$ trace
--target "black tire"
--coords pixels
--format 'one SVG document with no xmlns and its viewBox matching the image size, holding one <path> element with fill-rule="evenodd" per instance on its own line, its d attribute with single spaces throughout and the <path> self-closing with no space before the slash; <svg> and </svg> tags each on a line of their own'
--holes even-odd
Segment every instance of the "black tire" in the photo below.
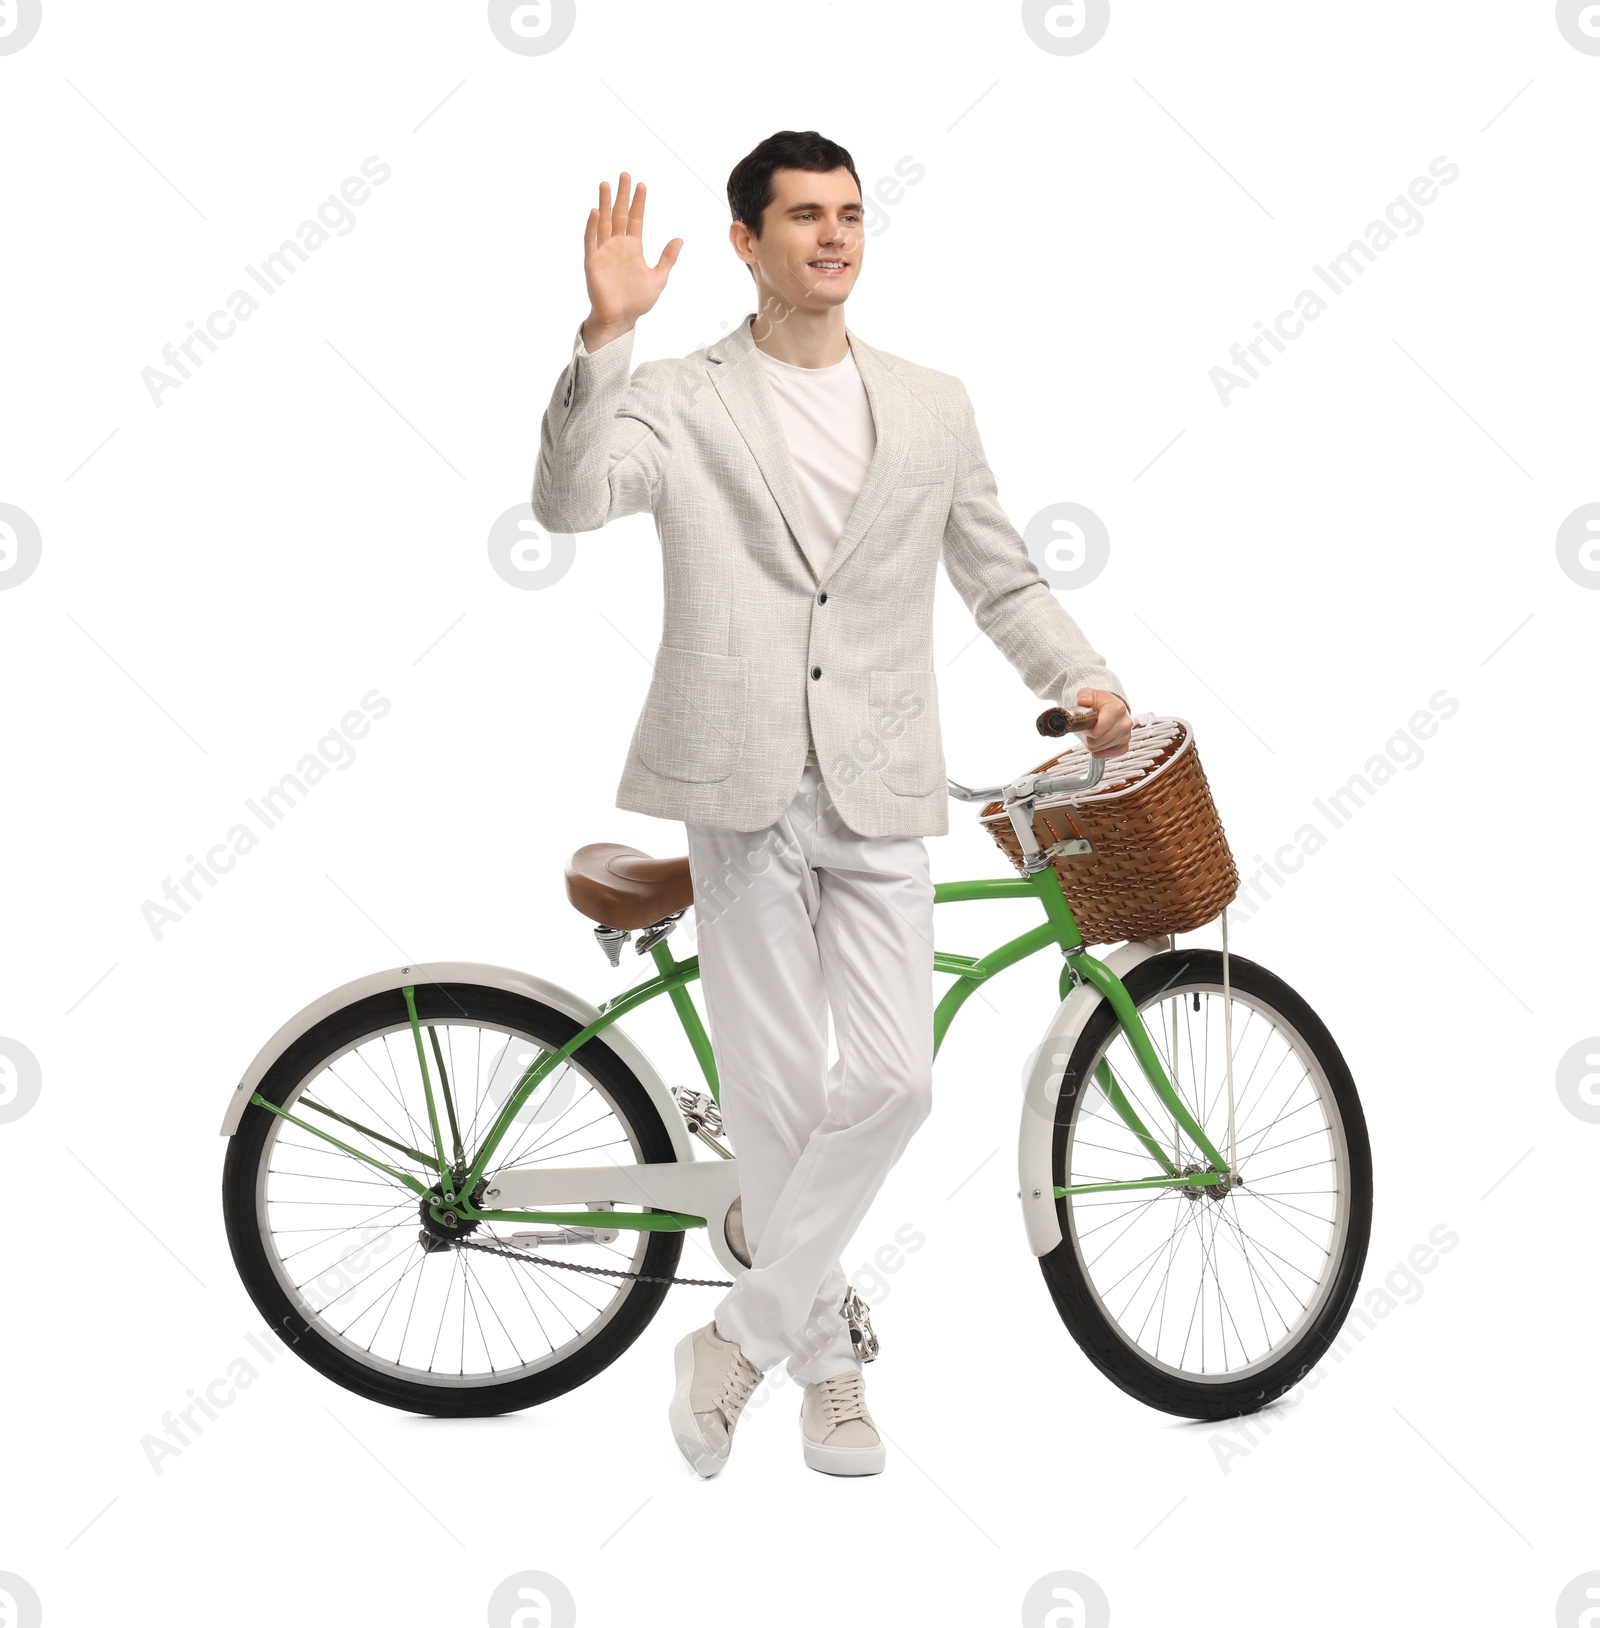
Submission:
<svg viewBox="0 0 1600 1628">
<path fill-rule="evenodd" d="M 1255 1412 L 1290 1389 L 1324 1356 L 1345 1320 L 1357 1289 L 1370 1235 L 1372 1192 L 1371 1156 L 1366 1126 L 1351 1074 L 1331 1034 L 1307 1003 L 1284 981 L 1254 961 L 1230 955 L 1230 981 L 1235 994 L 1252 997 L 1293 1031 L 1314 1057 L 1331 1095 L 1348 1158 L 1348 1196 L 1336 1262 L 1331 1263 L 1320 1305 L 1282 1349 L 1269 1352 L 1260 1367 L 1235 1380 L 1186 1378 L 1152 1362 L 1120 1329 L 1091 1286 L 1079 1245 L 1069 1199 L 1055 1200 L 1063 1241 L 1039 1261 L 1061 1319 L 1085 1353 L 1107 1378 L 1146 1405 L 1178 1416 L 1211 1421 Z M 1099 1095 L 1092 1073 L 1118 1028 L 1110 1003 L 1102 1001 L 1079 1036 L 1058 1087 L 1054 1107 L 1052 1180 L 1062 1186 L 1074 1118 Z M 1221 997 L 1222 959 L 1219 950 L 1181 949 L 1159 954 L 1139 964 L 1123 980 L 1141 1014 L 1149 1001 L 1194 987 Z"/>
<path fill-rule="evenodd" d="M 670 1284 L 584 1277 L 580 1281 L 618 1291 L 602 1324 L 566 1357 L 508 1381 L 455 1384 L 407 1379 L 408 1368 L 394 1366 L 388 1371 L 356 1359 L 305 1316 L 280 1279 L 259 1220 L 258 1193 L 264 1190 L 264 1157 L 279 1116 L 252 1103 L 228 1145 L 222 1182 L 225 1223 L 234 1262 L 259 1313 L 304 1361 L 342 1387 L 375 1402 L 418 1413 L 451 1417 L 494 1415 L 549 1401 L 586 1382 L 619 1358 L 647 1327 Z M 289 1047 L 268 1071 L 258 1091 L 268 1100 L 283 1106 L 299 1086 L 359 1041 L 410 1021 L 399 989 L 365 998 L 330 1015 Z M 478 1022 L 558 1048 L 579 1031 L 581 1025 L 557 1009 L 512 992 L 478 985 L 417 983 L 415 994 L 419 1020 Z M 639 1162 L 672 1162 L 677 1156 L 666 1125 L 637 1076 L 596 1036 L 572 1057 L 624 1126 Z M 649 1242 L 635 1270 L 659 1277 L 671 1277 L 679 1264 L 683 1241 L 680 1231 L 646 1233 Z"/>
</svg>

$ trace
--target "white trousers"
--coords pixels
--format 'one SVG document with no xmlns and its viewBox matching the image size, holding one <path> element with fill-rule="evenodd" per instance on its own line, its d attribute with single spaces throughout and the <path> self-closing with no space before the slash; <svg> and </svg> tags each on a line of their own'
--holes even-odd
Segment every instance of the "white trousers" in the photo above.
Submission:
<svg viewBox="0 0 1600 1628">
<path fill-rule="evenodd" d="M 790 807 L 769 827 L 751 833 L 687 823 L 700 968 L 725 1126 L 739 1164 L 744 1229 L 752 1266 L 740 1273 L 715 1310 L 715 1327 L 763 1371 L 787 1358 L 789 1376 L 803 1385 L 860 1367 L 840 1307 L 848 1284 L 841 1257 L 893 1165 L 931 1109 L 933 1048 L 933 888 L 922 837 L 863 837 L 844 824 L 814 764 L 807 764 Z M 828 1018 L 831 1011 L 838 1058 L 828 1067 Z"/>
</svg>

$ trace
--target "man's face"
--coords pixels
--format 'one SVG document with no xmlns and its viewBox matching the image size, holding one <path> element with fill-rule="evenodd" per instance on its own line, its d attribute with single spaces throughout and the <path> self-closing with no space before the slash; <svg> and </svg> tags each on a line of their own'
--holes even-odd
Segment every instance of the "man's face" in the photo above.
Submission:
<svg viewBox="0 0 1600 1628">
<path fill-rule="evenodd" d="M 753 267 L 763 309 L 774 294 L 785 306 L 819 309 L 842 305 L 852 290 L 860 271 L 864 240 L 862 200 L 849 170 L 841 168 L 829 173 L 780 168 L 773 174 L 773 196 L 764 213 L 760 237 L 753 237 L 741 221 L 732 223 L 729 235 L 737 254 Z"/>
</svg>

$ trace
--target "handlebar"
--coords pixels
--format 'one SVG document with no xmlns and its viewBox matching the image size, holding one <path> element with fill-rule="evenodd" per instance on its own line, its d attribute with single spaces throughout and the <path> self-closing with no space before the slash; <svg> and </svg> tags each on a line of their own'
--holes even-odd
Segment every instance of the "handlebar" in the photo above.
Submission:
<svg viewBox="0 0 1600 1628">
<path fill-rule="evenodd" d="M 1093 757 L 1085 773 L 1048 775 L 1029 773 L 1003 786 L 972 789 L 947 781 L 949 796 L 964 801 L 1001 801 L 1022 851 L 1024 869 L 1031 875 L 1051 863 L 1052 851 L 1042 848 L 1033 828 L 1035 805 L 1039 799 L 1090 789 L 1100 782 L 1104 771 L 1103 760 Z M 1058 737 L 1070 733 L 1089 733 L 1098 724 L 1098 709 L 1090 708 L 1075 713 L 1056 706 L 1040 714 L 1035 725 L 1041 735 Z M 1086 852 L 1087 844 L 1080 841 L 1073 843 L 1073 852 Z"/>
<path fill-rule="evenodd" d="M 1091 788 L 1100 782 L 1104 768 L 1103 761 L 1095 757 L 1082 775 L 1059 774 L 1051 776 L 1026 774 L 1003 786 L 972 789 L 951 781 L 947 781 L 949 797 L 966 801 L 1002 801 L 1009 805 Z M 1071 733 L 1090 733 L 1098 722 L 1098 708 L 1088 708 L 1074 713 L 1056 706 L 1040 714 L 1035 726 L 1041 735 L 1058 737 Z"/>
</svg>

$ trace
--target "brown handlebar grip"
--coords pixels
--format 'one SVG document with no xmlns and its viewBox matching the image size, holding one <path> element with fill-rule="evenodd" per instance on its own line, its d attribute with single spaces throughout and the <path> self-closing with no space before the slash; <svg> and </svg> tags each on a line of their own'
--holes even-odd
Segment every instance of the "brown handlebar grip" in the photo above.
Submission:
<svg viewBox="0 0 1600 1628">
<path fill-rule="evenodd" d="M 1098 721 L 1098 709 L 1092 708 L 1071 712 L 1059 707 L 1053 707 L 1040 714 L 1036 722 L 1036 728 L 1041 735 L 1058 737 L 1070 733 L 1086 733 L 1093 730 Z"/>
</svg>

